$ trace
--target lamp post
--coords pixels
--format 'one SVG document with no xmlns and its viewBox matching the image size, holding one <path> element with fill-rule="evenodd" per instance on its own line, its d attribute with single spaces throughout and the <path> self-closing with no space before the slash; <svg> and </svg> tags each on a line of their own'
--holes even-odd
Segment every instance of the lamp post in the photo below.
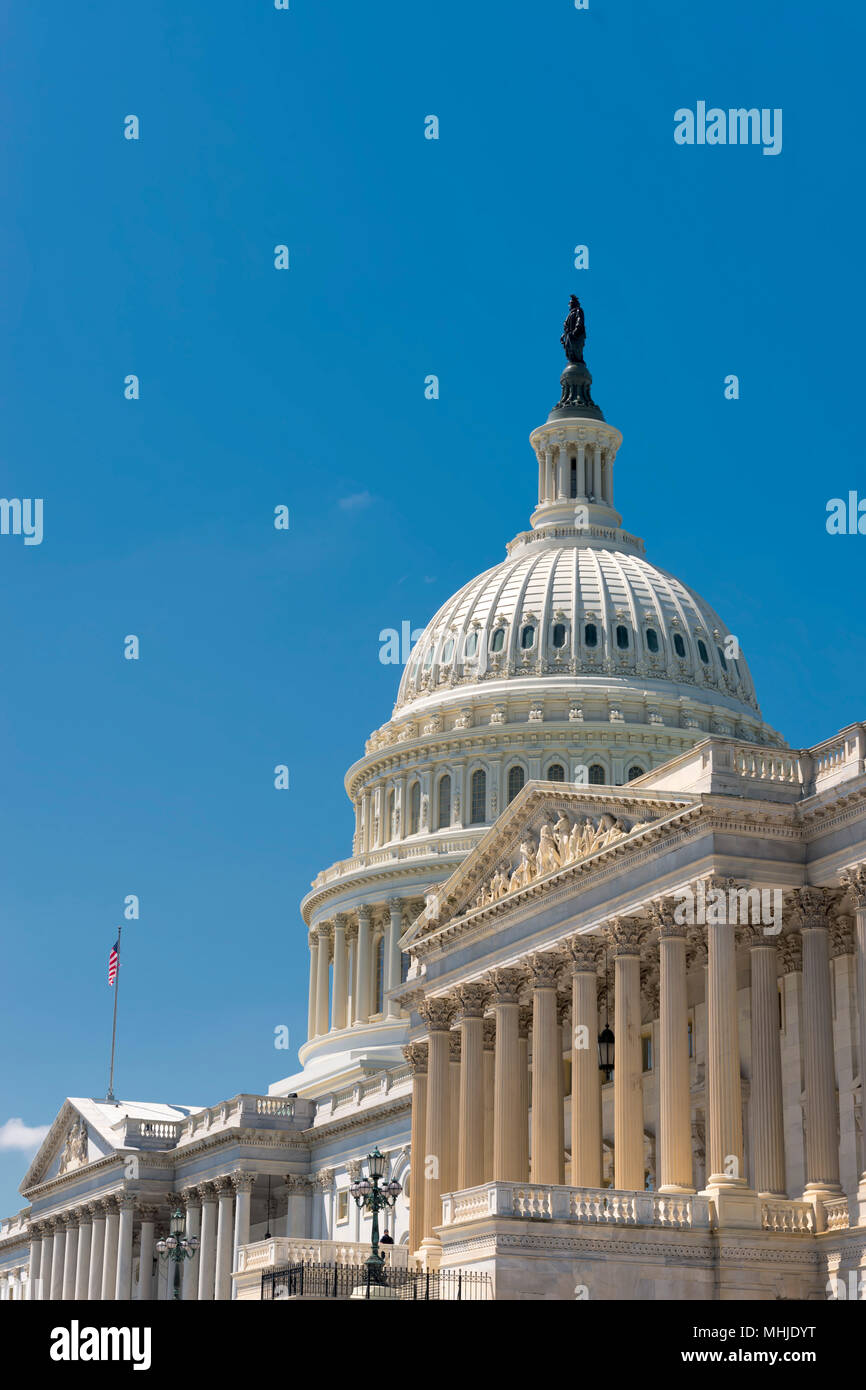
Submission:
<svg viewBox="0 0 866 1390">
<path fill-rule="evenodd" d="M 384 1258 L 379 1254 L 379 1211 L 393 1206 L 402 1189 L 401 1184 L 394 1180 L 383 1184 L 386 1160 L 377 1147 L 367 1157 L 369 1176 L 354 1181 L 348 1190 L 360 1209 L 366 1208 L 372 1214 L 371 1253 L 366 1262 L 369 1282 L 383 1283 Z"/>
<path fill-rule="evenodd" d="M 598 1037 L 599 1070 L 603 1073 L 606 1082 L 610 1082 L 614 1069 L 615 1037 L 609 1025 L 608 1008 L 610 993 L 610 985 L 607 954 L 605 950 L 605 1025 Z"/>
<path fill-rule="evenodd" d="M 193 1258 L 199 1246 L 198 1236 L 187 1237 L 185 1233 L 186 1217 L 184 1212 L 179 1206 L 171 1215 L 168 1237 L 162 1238 L 156 1242 L 155 1247 L 161 1259 L 167 1260 L 174 1266 L 173 1283 L 173 1299 L 179 1299 L 177 1272 L 185 1260 Z"/>
</svg>

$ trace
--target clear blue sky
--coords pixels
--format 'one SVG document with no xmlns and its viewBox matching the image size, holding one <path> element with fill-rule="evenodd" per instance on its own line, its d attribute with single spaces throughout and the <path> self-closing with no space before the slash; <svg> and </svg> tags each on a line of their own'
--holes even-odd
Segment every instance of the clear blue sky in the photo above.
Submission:
<svg viewBox="0 0 866 1390">
<path fill-rule="evenodd" d="M 422 624 L 461 583 L 500 558 L 534 505 L 537 470 L 526 437 L 557 399 L 560 327 L 571 291 L 584 301 L 597 400 L 626 438 L 617 463 L 617 496 L 626 526 L 647 538 L 648 555 L 706 596 L 741 639 L 767 720 L 802 747 L 865 715 L 862 603 L 866 538 L 827 535 L 826 501 L 866 487 L 862 445 L 862 15 L 848 4 L 607 0 L 486 3 L 292 0 L 288 14 L 264 0 L 33 5 L 5 5 L 2 23 L 2 495 L 45 499 L 42 546 L 0 535 L 3 1068 L 0 1119 L 49 1124 L 65 1095 L 105 1093 L 111 1002 L 105 971 L 125 893 L 140 894 L 143 916 L 126 930 L 117 1085 L 123 1097 L 209 1105 L 287 1074 L 306 1027 L 307 949 L 297 904 L 318 869 L 350 852 L 352 821 L 341 778 L 391 708 L 399 672 L 378 662 L 380 629 Z M 706 104 L 783 109 L 783 151 L 674 144 L 674 110 Z M 16 1211 L 27 1153 L 0 1148 L 0 1212 Z M 291 1027 L 292 1054 L 273 1050 L 276 1025 Z M 274 764 L 290 765 L 291 791 L 273 790 Z M 123 660 L 125 634 L 141 637 L 141 661 Z M 291 531 L 273 530 L 273 507 L 291 507 Z M 589 244 L 590 270 L 571 268 L 575 244 Z M 126 374 L 141 376 L 141 400 L 123 400 Z M 272 268 L 276 243 L 290 246 L 290 271 Z M 141 140 L 122 138 L 126 115 L 139 115 Z M 422 138 L 427 114 L 441 119 L 439 142 Z M 724 400 L 726 374 L 740 376 L 741 399 Z M 426 374 L 440 376 L 440 400 L 424 400 Z"/>
</svg>

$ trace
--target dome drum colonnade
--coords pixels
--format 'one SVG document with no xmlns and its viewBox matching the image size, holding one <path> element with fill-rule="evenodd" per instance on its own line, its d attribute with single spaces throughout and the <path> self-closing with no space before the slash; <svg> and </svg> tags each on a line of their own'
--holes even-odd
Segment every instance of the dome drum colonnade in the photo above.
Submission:
<svg viewBox="0 0 866 1390">
<path fill-rule="evenodd" d="M 319 921 L 309 933 L 310 960 L 308 1006 L 308 1040 L 366 1024 L 379 1015 L 392 1019 L 402 1018 L 402 1010 L 391 994 L 402 982 L 403 962 L 399 942 L 406 927 L 422 906 L 419 901 L 393 897 L 384 904 L 362 904 L 352 911 L 338 912 L 331 919 Z"/>
<path fill-rule="evenodd" d="M 737 1005 L 737 927 L 719 921 L 700 929 L 677 924 L 670 898 L 645 903 L 646 915 L 612 920 L 602 932 L 569 936 L 556 949 L 535 953 L 413 1004 L 427 1034 L 404 1049 L 413 1074 L 412 1152 L 425 1152 L 426 1179 L 413 1185 L 410 1219 L 410 1247 L 435 1263 L 439 1256 L 443 1195 L 494 1182 L 563 1185 L 565 1177 L 562 1020 L 570 1013 L 571 1105 L 570 1186 L 596 1190 L 602 1187 L 602 1105 L 597 1051 L 599 966 L 603 950 L 614 958 L 616 1064 L 614 1070 L 613 1191 L 632 1192 L 644 1190 L 641 959 L 651 950 L 659 979 L 655 1013 L 659 1024 L 658 1192 L 675 1196 L 695 1193 L 686 996 L 689 965 L 704 965 L 707 1018 L 707 1176 L 704 1191 L 714 1198 L 719 1223 L 732 1213 L 737 1225 L 756 1197 L 767 1202 L 787 1198 L 778 972 L 802 971 L 803 1007 L 802 1067 L 804 1082 L 805 1188 L 801 1197 L 815 1209 L 811 1229 L 848 1226 L 848 1202 L 840 1182 L 838 1099 L 835 1074 L 830 944 L 856 954 L 859 1055 L 866 1056 L 866 865 L 859 865 L 842 879 L 856 904 L 854 934 L 835 913 L 840 892 L 806 886 L 788 896 L 790 928 L 781 938 L 754 927 L 739 929 L 740 944 L 748 951 L 751 1007 L 750 1155 L 745 1151 Z M 459 1030 L 457 1095 L 452 1077 L 454 1024 Z M 709 879 L 705 886 L 749 891 L 731 879 Z M 482 1047 L 493 1052 L 492 1067 L 485 1078 Z M 491 1105 L 479 1104 L 493 1076 Z"/>
</svg>

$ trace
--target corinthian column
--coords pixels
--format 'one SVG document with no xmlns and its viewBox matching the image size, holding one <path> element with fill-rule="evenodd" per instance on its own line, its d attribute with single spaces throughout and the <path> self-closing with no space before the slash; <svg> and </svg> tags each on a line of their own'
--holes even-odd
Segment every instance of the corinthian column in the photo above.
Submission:
<svg viewBox="0 0 866 1390">
<path fill-rule="evenodd" d="M 50 1296 L 52 1301 L 60 1301 L 63 1295 L 64 1261 L 66 1234 L 65 1218 L 59 1217 L 54 1219 L 53 1227 L 54 1231 L 53 1238 L 51 1273 L 51 1289 Z"/>
<path fill-rule="evenodd" d="M 842 873 L 843 882 L 854 901 L 855 913 L 855 961 L 858 1026 L 858 1050 L 861 1085 L 861 1096 L 866 1096 L 866 864 L 860 864 Z M 866 1164 L 859 1180 L 858 1195 L 860 1210 L 860 1225 L 866 1224 Z"/>
<path fill-rule="evenodd" d="M 188 1237 L 195 1236 L 199 1239 L 201 1230 L 201 1194 L 198 1188 L 191 1187 L 184 1190 L 182 1196 L 186 1211 L 186 1233 Z M 197 1255 L 191 1259 L 185 1260 L 182 1272 L 181 1299 L 185 1301 L 198 1301 L 199 1268 L 201 1259 L 201 1248 Z"/>
<path fill-rule="evenodd" d="M 749 937 L 750 960 L 752 1051 L 751 1118 L 754 1186 L 760 1196 L 778 1196 L 786 1194 L 781 1046 L 779 1019 L 778 971 L 776 937 L 765 934 L 756 926 Z"/>
<path fill-rule="evenodd" d="M 329 986 L 330 942 L 331 930 L 330 923 L 318 925 L 317 989 L 317 1003 L 316 1036 L 327 1034 L 329 1027 Z"/>
<path fill-rule="evenodd" d="M 834 1061 L 832 1005 L 829 948 L 829 916 L 830 896 L 822 889 L 806 887 L 794 891 L 794 922 L 799 926 L 803 943 L 803 972 L 804 1010 L 807 1023 L 803 1038 L 806 1111 L 805 1135 L 806 1145 L 806 1200 L 834 1197 L 841 1194 L 838 1142 L 838 1107 Z"/>
<path fill-rule="evenodd" d="M 686 927 L 676 924 L 670 903 L 661 903 L 653 914 L 659 935 L 660 994 L 659 1034 L 660 1056 L 659 1104 L 660 1112 L 660 1192 L 693 1192 L 689 1075 L 686 964 Z"/>
<path fill-rule="evenodd" d="M 361 906 L 358 910 L 358 936 L 356 954 L 355 1004 L 354 1008 L 355 1022 L 367 1024 L 371 1010 L 372 986 L 371 921 L 372 909 L 368 906 Z"/>
<path fill-rule="evenodd" d="M 453 1178 L 449 1170 L 450 1070 L 450 1029 L 454 1010 L 452 1002 L 446 998 L 433 998 L 420 1003 L 418 1011 L 428 1028 L 428 1073 L 425 1154 L 426 1171 L 424 1233 L 421 1245 L 422 1255 L 426 1262 L 437 1264 L 441 1251 L 441 1243 L 433 1229 L 441 1224 L 441 1194 L 450 1190 Z"/>
<path fill-rule="evenodd" d="M 74 1296 L 76 1300 L 84 1301 L 88 1300 L 88 1292 L 92 1230 L 92 1215 L 90 1207 L 86 1207 L 81 1210 L 80 1215 Z"/>
<path fill-rule="evenodd" d="M 106 1220 L 101 1297 L 101 1301 L 113 1301 L 116 1296 L 116 1287 L 118 1260 L 119 1214 L 116 1198 L 108 1198 L 106 1202 Z"/>
<path fill-rule="evenodd" d="M 461 1058 L 460 1067 L 457 1188 L 462 1190 L 480 1185 L 484 1180 L 484 1133 L 483 1016 L 487 995 L 485 988 L 478 984 L 467 984 L 457 990 L 457 1018 L 461 1039 Z"/>
<path fill-rule="evenodd" d="M 39 1223 L 30 1223 L 29 1285 L 28 1297 L 30 1301 L 38 1301 L 41 1297 L 42 1257 L 42 1229 Z"/>
<path fill-rule="evenodd" d="M 251 1197 L 255 1176 L 250 1172 L 238 1171 L 232 1175 L 232 1182 L 235 1192 L 235 1222 L 231 1266 L 233 1272 L 238 1268 L 240 1249 L 249 1243 L 250 1231 Z M 234 1297 L 234 1289 L 230 1283 L 229 1297 Z"/>
<path fill-rule="evenodd" d="M 399 1017 L 401 1011 L 399 1005 L 388 997 L 389 992 L 394 990 L 401 984 L 402 963 L 399 943 L 402 932 L 402 900 L 398 898 L 391 898 L 388 903 L 389 911 L 389 922 L 386 943 L 385 963 L 386 967 L 386 1011 L 388 1017 Z"/>
<path fill-rule="evenodd" d="M 229 1300 L 231 1296 L 231 1277 L 234 1189 L 229 1177 L 218 1177 L 215 1182 L 218 1193 L 218 1213 L 216 1247 L 215 1286 L 215 1300 Z"/>
<path fill-rule="evenodd" d="M 203 1184 L 200 1189 L 202 1200 L 201 1241 L 198 1255 L 199 1272 L 198 1301 L 214 1301 L 216 1254 L 216 1194 L 210 1184 Z"/>
<path fill-rule="evenodd" d="M 562 1074 L 562 1033 L 557 1010 L 557 978 L 563 963 L 558 954 L 540 953 L 530 958 L 529 967 L 533 992 L 533 1034 L 532 1067 L 533 1072 L 531 1162 L 533 1184 L 562 1184 L 564 1176 L 563 1143 L 563 1110 L 561 1102 Z"/>
<path fill-rule="evenodd" d="M 87 1296 L 89 1301 L 97 1301 L 101 1299 L 105 1244 L 106 1210 L 104 1202 L 96 1202 L 91 1205 L 92 1221 L 92 1231 L 89 1278 Z"/>
<path fill-rule="evenodd" d="M 410 1210 L 409 1247 L 410 1255 L 414 1256 L 418 1253 L 424 1231 L 426 1108 L 427 1094 L 427 1043 L 412 1043 L 402 1049 L 412 1074 L 411 1126 L 410 1137 L 410 1189 L 409 1206 Z"/>
<path fill-rule="evenodd" d="M 142 1206 L 141 1211 L 139 1269 L 139 1278 L 134 1294 L 137 1301 L 151 1301 L 153 1297 L 153 1256 L 155 1224 L 158 1210 L 152 1206 Z"/>
<path fill-rule="evenodd" d="M 638 922 L 617 919 L 607 930 L 615 963 L 615 1012 L 614 1127 L 615 1189 L 632 1191 L 644 1189 L 644 1152 L 640 996 L 640 945 L 642 930 Z"/>
<path fill-rule="evenodd" d="M 347 1026 L 348 984 L 348 950 L 346 936 L 346 918 L 344 913 L 337 913 L 334 920 L 334 954 L 332 1002 L 332 1029 L 341 1030 Z"/>
<path fill-rule="evenodd" d="M 525 1182 L 527 1176 L 521 1165 L 522 1157 L 521 1130 L 526 1131 L 528 1123 L 527 1109 L 520 1111 L 521 1089 L 517 1083 L 520 1065 L 518 993 L 523 979 L 521 972 L 515 969 L 499 969 L 493 974 L 493 995 L 495 1026 L 494 1093 L 493 1181 Z"/>
<path fill-rule="evenodd" d="M 739 1039 L 738 1032 L 735 936 L 733 923 L 715 920 L 716 916 L 726 917 L 727 913 L 715 913 L 711 910 L 707 915 L 714 920 L 707 922 L 707 1012 L 708 1114 L 707 1187 L 718 1189 L 745 1187 Z"/>
<path fill-rule="evenodd" d="M 600 1188 L 602 1183 L 601 1097 L 598 1057 L 597 963 L 600 946 L 597 938 L 579 936 L 569 942 L 572 978 L 572 1025 L 571 1048 L 572 1070 L 571 1119 L 572 1186 Z"/>
<path fill-rule="evenodd" d="M 310 931 L 308 939 L 309 943 L 310 957 L 308 1012 L 308 1038 L 312 1039 L 316 1034 L 317 1012 L 317 967 L 318 939 L 315 931 Z"/>
<path fill-rule="evenodd" d="M 62 1291 L 62 1297 L 66 1302 L 75 1298 L 75 1282 L 77 1259 L 78 1235 L 78 1220 L 77 1213 L 68 1213 L 65 1220 L 66 1230 L 66 1238 L 64 1250 L 64 1265 Z"/>
<path fill-rule="evenodd" d="M 115 1301 L 130 1301 L 132 1294 L 131 1284 L 132 1266 L 133 1223 L 136 1203 L 134 1195 L 126 1192 L 118 1196 L 119 1217 L 118 1236 L 118 1249 L 115 1291 Z"/>
</svg>

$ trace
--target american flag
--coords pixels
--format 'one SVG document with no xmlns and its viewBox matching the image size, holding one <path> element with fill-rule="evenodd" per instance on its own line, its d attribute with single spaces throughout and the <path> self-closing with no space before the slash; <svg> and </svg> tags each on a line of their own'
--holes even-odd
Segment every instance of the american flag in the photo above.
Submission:
<svg viewBox="0 0 866 1390">
<path fill-rule="evenodd" d="M 117 977 L 119 954 L 119 939 L 112 948 L 109 956 L 108 979 L 109 986 L 114 986 Z"/>
</svg>

